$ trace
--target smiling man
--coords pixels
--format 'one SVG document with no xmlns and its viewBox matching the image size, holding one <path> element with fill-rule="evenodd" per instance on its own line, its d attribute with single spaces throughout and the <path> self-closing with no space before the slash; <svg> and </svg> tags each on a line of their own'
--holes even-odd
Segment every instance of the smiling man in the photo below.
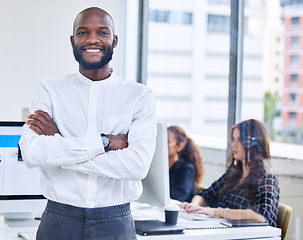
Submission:
<svg viewBox="0 0 303 240">
<path fill-rule="evenodd" d="M 155 102 L 152 92 L 144 85 L 116 76 L 114 70 L 109 66 L 114 50 L 118 43 L 118 38 L 115 32 L 113 19 L 107 12 L 99 8 L 94 7 L 86 9 L 79 13 L 74 22 L 73 34 L 70 38 L 75 58 L 79 64 L 79 72 L 57 79 L 48 79 L 40 82 L 34 94 L 30 115 L 28 116 L 20 142 L 23 157 L 28 167 L 41 169 L 41 184 L 43 194 L 48 200 L 37 234 L 37 240 L 70 239 L 74 240 L 121 239 L 125 240 L 136 239 L 134 223 L 130 211 L 130 202 L 135 200 L 142 194 L 142 187 L 141 180 L 146 176 L 154 153 L 156 132 Z"/>
<path fill-rule="evenodd" d="M 75 58 L 80 64 L 80 72 L 88 70 L 97 69 L 102 68 L 107 65 L 112 58 L 113 52 L 113 48 L 117 47 L 118 37 L 114 33 L 114 24 L 112 19 L 106 12 L 100 11 L 97 15 L 87 12 L 83 12 L 76 17 L 73 30 L 74 35 L 71 37 L 71 41 Z M 94 24 L 96 29 L 92 29 L 93 25 Z"/>
</svg>

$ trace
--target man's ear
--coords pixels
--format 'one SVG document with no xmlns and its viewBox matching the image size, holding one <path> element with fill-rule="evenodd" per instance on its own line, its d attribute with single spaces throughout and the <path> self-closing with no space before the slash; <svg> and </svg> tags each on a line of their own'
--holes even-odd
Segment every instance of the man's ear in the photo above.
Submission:
<svg viewBox="0 0 303 240">
<path fill-rule="evenodd" d="M 113 47 L 115 48 L 117 46 L 118 42 L 118 37 L 119 36 L 115 35 L 113 37 Z"/>
<path fill-rule="evenodd" d="M 70 39 L 71 45 L 73 45 L 74 40 L 74 36 L 72 35 L 71 34 Z"/>
</svg>

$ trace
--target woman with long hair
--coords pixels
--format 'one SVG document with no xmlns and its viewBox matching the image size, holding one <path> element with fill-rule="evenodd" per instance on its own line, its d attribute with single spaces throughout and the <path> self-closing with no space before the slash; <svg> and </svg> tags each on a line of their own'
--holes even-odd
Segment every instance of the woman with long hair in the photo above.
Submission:
<svg viewBox="0 0 303 240">
<path fill-rule="evenodd" d="M 279 196 L 279 187 L 276 175 L 272 169 L 270 162 L 269 139 L 264 125 L 260 122 L 254 119 L 250 119 L 242 122 L 232 127 L 230 138 L 232 152 L 230 158 L 230 165 L 224 174 L 208 188 L 197 193 L 190 203 L 183 202 L 180 206 L 188 212 L 193 212 L 206 214 L 212 217 L 220 217 L 230 219 L 253 219 L 265 222 L 272 226 L 276 226 L 276 221 L 278 212 Z"/>
<path fill-rule="evenodd" d="M 203 173 L 203 164 L 202 155 L 198 146 L 194 143 L 192 139 L 187 136 L 185 132 L 181 127 L 177 126 L 169 126 L 168 129 L 168 143 L 169 165 L 170 193 L 171 198 L 182 202 L 186 201 L 190 202 L 194 196 L 199 185 L 202 179 Z"/>
</svg>

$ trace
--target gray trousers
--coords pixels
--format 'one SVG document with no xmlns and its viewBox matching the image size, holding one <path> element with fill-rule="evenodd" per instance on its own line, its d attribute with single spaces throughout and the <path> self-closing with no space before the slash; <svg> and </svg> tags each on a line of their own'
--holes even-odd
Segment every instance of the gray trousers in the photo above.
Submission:
<svg viewBox="0 0 303 240">
<path fill-rule="evenodd" d="M 41 222 L 39 226 L 36 239 L 39 240 L 137 240 L 136 236 L 134 222 L 131 213 L 129 203 L 114 206 L 98 208 L 81 208 L 55 202 L 48 200 L 46 208 L 42 215 Z"/>
</svg>

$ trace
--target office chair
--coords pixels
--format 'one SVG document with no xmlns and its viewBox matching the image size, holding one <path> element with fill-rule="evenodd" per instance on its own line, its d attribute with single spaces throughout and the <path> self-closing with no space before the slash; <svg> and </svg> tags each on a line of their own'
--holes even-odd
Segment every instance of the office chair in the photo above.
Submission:
<svg viewBox="0 0 303 240">
<path fill-rule="evenodd" d="M 292 213 L 292 208 L 289 206 L 285 204 L 280 203 L 279 206 L 278 214 L 277 219 L 277 227 L 281 229 L 282 230 L 281 239 L 284 240 L 286 236 L 289 226 Z"/>
</svg>

